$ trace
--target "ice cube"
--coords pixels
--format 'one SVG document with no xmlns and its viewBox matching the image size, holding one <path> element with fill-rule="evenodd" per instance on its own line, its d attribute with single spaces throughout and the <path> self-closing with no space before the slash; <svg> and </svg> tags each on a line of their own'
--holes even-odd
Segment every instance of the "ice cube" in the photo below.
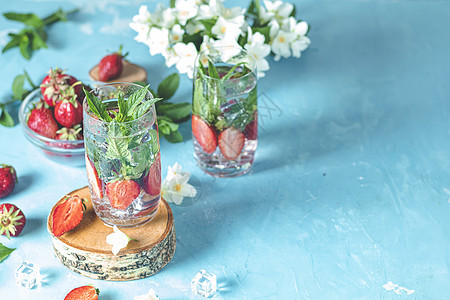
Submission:
<svg viewBox="0 0 450 300">
<path fill-rule="evenodd" d="M 41 279 L 40 270 L 38 266 L 34 264 L 25 262 L 21 262 L 23 263 L 16 269 L 15 274 L 16 282 L 18 286 L 23 287 L 29 289 L 31 289 L 37 285 L 41 285 Z"/>
<path fill-rule="evenodd" d="M 213 274 L 209 273 L 202 269 L 195 275 L 191 282 L 191 289 L 193 293 L 198 294 L 206 298 L 210 297 L 211 296 L 216 293 L 217 289 L 217 279 L 215 274 Z"/>
</svg>

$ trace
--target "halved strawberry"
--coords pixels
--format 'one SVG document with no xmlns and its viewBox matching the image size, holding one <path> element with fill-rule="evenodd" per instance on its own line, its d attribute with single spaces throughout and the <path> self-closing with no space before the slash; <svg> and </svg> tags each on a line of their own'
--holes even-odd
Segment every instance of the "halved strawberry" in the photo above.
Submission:
<svg viewBox="0 0 450 300">
<path fill-rule="evenodd" d="M 110 203 L 112 207 L 120 210 L 124 210 L 129 207 L 132 202 L 139 196 L 140 192 L 140 187 L 138 183 L 132 180 L 122 180 L 118 181 L 112 182 L 106 185 L 106 195 L 108 196 Z"/>
<path fill-rule="evenodd" d="M 99 290 L 92 286 L 82 286 L 77 288 L 76 288 L 69 292 L 64 299 L 65 300 L 97 300 L 100 292 Z"/>
<path fill-rule="evenodd" d="M 80 223 L 83 217 L 83 199 L 77 195 L 72 196 L 67 196 L 66 200 L 61 203 L 55 207 L 52 218 L 52 231 L 53 235 L 58 237 L 71 230 L 77 227 Z"/>
<path fill-rule="evenodd" d="M 217 146 L 217 135 L 215 129 L 209 125 L 197 115 L 192 115 L 192 130 L 193 134 L 199 145 L 200 145 L 204 152 L 209 153 L 213 153 Z"/>
<path fill-rule="evenodd" d="M 9 240 L 11 236 L 14 237 L 20 234 L 26 224 L 26 220 L 25 216 L 21 210 L 16 206 L 12 204 L 7 203 L 0 205 L 0 235 L 6 235 Z"/>
<path fill-rule="evenodd" d="M 143 188 L 146 193 L 153 196 L 159 195 L 161 191 L 161 161 L 160 152 L 159 152 L 156 159 L 152 164 L 150 168 L 148 173 L 143 178 Z"/>
<path fill-rule="evenodd" d="M 245 142 L 245 135 L 236 128 L 234 127 L 229 127 L 220 133 L 218 142 L 220 150 L 224 157 L 230 160 L 237 159 L 240 154 L 244 146 Z"/>
<path fill-rule="evenodd" d="M 87 154 L 87 152 L 85 156 L 87 175 L 88 179 L 92 190 L 99 199 L 103 199 L 102 183 L 100 179 L 99 178 L 98 173 L 93 162 L 88 158 Z"/>
</svg>

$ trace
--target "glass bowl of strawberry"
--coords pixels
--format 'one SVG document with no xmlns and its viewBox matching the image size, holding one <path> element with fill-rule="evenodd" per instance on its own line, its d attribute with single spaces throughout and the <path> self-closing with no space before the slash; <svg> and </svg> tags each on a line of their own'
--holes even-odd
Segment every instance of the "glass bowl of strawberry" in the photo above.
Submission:
<svg viewBox="0 0 450 300">
<path fill-rule="evenodd" d="M 26 138 L 34 145 L 43 150 L 44 155 L 54 161 L 69 166 L 84 166 L 84 144 L 82 126 L 82 115 L 83 117 L 82 105 L 80 101 L 84 95 L 81 88 L 81 83 L 72 76 L 63 73 L 60 69 L 54 71 L 50 69 L 50 74 L 43 81 L 39 88 L 31 92 L 24 100 L 19 110 L 19 119 Z"/>
</svg>

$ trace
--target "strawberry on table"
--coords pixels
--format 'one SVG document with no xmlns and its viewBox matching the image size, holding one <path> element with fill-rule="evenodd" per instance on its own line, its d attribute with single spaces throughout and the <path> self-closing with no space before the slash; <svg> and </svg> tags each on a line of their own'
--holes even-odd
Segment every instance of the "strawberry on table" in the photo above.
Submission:
<svg viewBox="0 0 450 300">
<path fill-rule="evenodd" d="M 224 157 L 230 160 L 234 160 L 238 158 L 244 146 L 245 142 L 245 135 L 236 128 L 234 127 L 229 127 L 220 133 L 218 143 L 220 150 Z"/>
<path fill-rule="evenodd" d="M 58 129 L 58 125 L 54 117 L 53 112 L 50 108 L 46 107 L 45 102 L 38 102 L 34 109 L 30 113 L 28 117 L 27 123 L 29 128 L 39 134 L 46 137 L 53 139 L 56 137 L 56 132 Z"/>
<path fill-rule="evenodd" d="M 58 237 L 71 230 L 77 227 L 80 223 L 83 217 L 84 206 L 83 202 L 85 200 L 81 198 L 77 195 L 71 196 L 71 197 L 67 196 L 66 200 L 65 200 L 55 207 L 52 218 L 52 231 L 53 235 Z"/>
<path fill-rule="evenodd" d="M 77 288 L 76 288 L 69 292 L 64 299 L 65 300 L 97 300 L 100 292 L 99 290 L 92 286 L 82 286 Z"/>
<path fill-rule="evenodd" d="M 143 179 L 143 188 L 146 193 L 153 196 L 159 195 L 161 191 L 161 160 L 160 153 L 158 153 L 156 160 L 153 162 L 150 168 L 148 173 Z"/>
<path fill-rule="evenodd" d="M 140 192 L 140 186 L 136 181 L 132 180 L 122 180 L 118 181 L 112 182 L 106 185 L 106 193 L 109 199 L 110 203 L 112 207 L 120 210 L 124 210 L 129 207 L 132 202 L 139 196 Z"/>
<path fill-rule="evenodd" d="M 197 115 L 192 115 L 192 131 L 194 136 L 198 143 L 201 147 L 206 153 L 213 153 L 217 146 L 217 137 L 215 129 L 209 125 Z"/>
<path fill-rule="evenodd" d="M 123 67 L 123 58 L 128 54 L 122 55 L 122 46 L 120 46 L 119 51 L 115 53 L 106 56 L 102 58 L 99 64 L 99 69 L 98 73 L 100 81 L 106 81 L 118 78 L 121 75 Z"/>
<path fill-rule="evenodd" d="M 26 223 L 26 218 L 22 211 L 16 206 L 12 204 L 7 203 L 0 205 L 0 235 L 6 235 L 9 240 L 11 236 L 14 237 L 19 235 L 22 231 Z"/>
<path fill-rule="evenodd" d="M 40 86 L 44 101 L 51 107 L 55 106 L 61 100 L 60 98 L 63 93 L 78 81 L 75 77 L 65 74 L 61 69 L 57 68 L 55 69 L 50 69 L 49 74 L 45 77 Z M 78 86 L 74 86 L 75 94 L 80 95 L 81 91 L 81 85 L 76 85 Z"/>
<path fill-rule="evenodd" d="M 17 179 L 17 175 L 15 169 L 11 166 L 4 164 L 0 164 L 0 198 L 3 198 L 10 194 L 14 189 L 15 185 L 18 180 Z"/>
</svg>

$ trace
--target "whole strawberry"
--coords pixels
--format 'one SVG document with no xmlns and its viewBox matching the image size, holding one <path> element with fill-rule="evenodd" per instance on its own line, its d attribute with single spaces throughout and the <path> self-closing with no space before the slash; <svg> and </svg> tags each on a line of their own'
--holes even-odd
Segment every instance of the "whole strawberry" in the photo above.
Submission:
<svg viewBox="0 0 450 300">
<path fill-rule="evenodd" d="M 77 100 L 71 99 L 65 99 L 57 103 L 54 110 L 54 114 L 56 121 L 60 124 L 65 127 L 72 127 L 81 123 L 83 116 L 83 111 L 82 106 Z"/>
<path fill-rule="evenodd" d="M 43 102 L 39 102 L 31 112 L 28 118 L 27 123 L 29 128 L 39 134 L 52 139 L 56 138 L 56 132 L 58 129 L 58 125 L 54 118 L 53 111 L 49 108 L 45 106 Z"/>
<path fill-rule="evenodd" d="M 11 236 L 14 237 L 19 235 L 23 229 L 26 223 L 26 218 L 22 211 L 16 206 L 12 204 L 7 203 L 0 205 L 0 235 L 6 235 L 9 240 Z"/>
<path fill-rule="evenodd" d="M 4 164 L 0 164 L 0 198 L 3 198 L 10 194 L 13 190 L 17 181 L 17 177 L 15 169 L 11 166 Z"/>
<path fill-rule="evenodd" d="M 123 58 L 128 54 L 122 55 L 122 45 L 121 45 L 118 52 L 108 55 L 102 58 L 99 64 L 99 81 L 106 81 L 118 78 L 121 75 L 123 67 Z"/>
<path fill-rule="evenodd" d="M 55 106 L 58 102 L 62 100 L 61 97 L 62 93 L 79 81 L 76 78 L 70 75 L 65 74 L 61 69 L 58 68 L 54 70 L 50 68 L 49 74 L 45 77 L 40 86 L 44 101 L 51 107 Z M 74 86 L 76 95 L 80 95 L 81 91 L 81 85 Z"/>
</svg>

